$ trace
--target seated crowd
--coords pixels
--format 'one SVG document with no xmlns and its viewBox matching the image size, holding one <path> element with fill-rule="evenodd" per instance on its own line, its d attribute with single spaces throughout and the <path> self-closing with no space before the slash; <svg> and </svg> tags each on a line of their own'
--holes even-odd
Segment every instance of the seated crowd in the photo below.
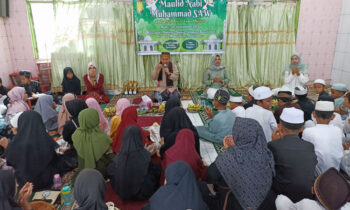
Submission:
<svg viewBox="0 0 350 210">
<path fill-rule="evenodd" d="M 229 78 L 225 67 L 221 66 L 220 55 L 213 56 L 210 66 L 204 74 L 205 89 L 203 94 L 212 102 L 213 107 L 206 106 L 203 113 L 208 118 L 203 126 L 195 126 L 182 105 L 178 88 L 179 72 L 175 64 L 170 61 L 170 54 L 162 53 L 160 62 L 155 67 L 151 77 L 158 82 L 154 98 L 166 101 L 165 111 L 159 129 L 160 145 L 153 142 L 149 132 L 139 125 L 137 108 L 126 98 L 120 98 L 116 104 L 116 114 L 110 120 L 104 116 L 99 103 L 108 103 L 109 99 L 103 90 L 104 77 L 93 62 L 88 64 L 88 72 L 83 78 L 87 89 L 84 97 L 79 97 L 81 93 L 80 81 L 70 67 L 65 68 L 62 84 L 64 96 L 59 111 L 52 95 L 48 94 L 41 95 L 36 102 L 34 110 L 30 110 L 25 99 L 40 91 L 40 84 L 30 80 L 30 72 L 21 73 L 22 85 L 9 91 L 0 84 L 0 94 L 10 99 L 3 103 L 8 107 L 5 119 L 10 125 L 10 135 L 1 138 L 0 209 L 32 209 L 29 200 L 31 193 L 51 188 L 55 173 L 63 176 L 68 172 L 75 170 L 73 195 L 79 208 L 96 210 L 109 209 L 105 201 L 106 179 L 119 200 L 133 202 L 144 201 L 143 210 L 187 210 L 212 210 L 259 209 L 263 210 L 318 209 L 350 209 L 350 142 L 350 94 L 345 84 L 332 84 L 331 94 L 327 93 L 325 80 L 315 80 L 313 87 L 318 97 L 316 103 L 308 98 L 308 91 L 304 85 L 308 80 L 307 66 L 303 64 L 298 54 L 291 55 L 291 64 L 285 69 L 285 85 L 272 91 L 269 87 L 252 85 L 244 98 L 239 92 L 233 93 L 228 88 Z M 200 145 L 202 141 L 211 142 L 222 150 L 210 165 L 204 161 Z M 58 136 L 68 143 L 62 148 L 53 139 Z M 277 105 L 273 107 L 274 99 Z"/>
</svg>

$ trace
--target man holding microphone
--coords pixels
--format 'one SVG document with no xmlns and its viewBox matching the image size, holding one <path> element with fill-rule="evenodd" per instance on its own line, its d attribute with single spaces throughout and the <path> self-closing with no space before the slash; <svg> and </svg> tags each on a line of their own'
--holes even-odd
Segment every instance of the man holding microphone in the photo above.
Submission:
<svg viewBox="0 0 350 210">
<path fill-rule="evenodd" d="M 156 90 L 154 95 L 155 99 L 159 101 L 161 100 L 166 101 L 171 97 L 175 96 L 180 98 L 180 94 L 177 87 L 178 83 L 179 73 L 177 68 L 176 65 L 171 62 L 170 61 L 170 53 L 166 52 L 163 52 L 160 57 L 161 61 L 155 67 L 152 73 L 152 78 L 153 80 L 157 80 L 157 85 Z"/>
</svg>

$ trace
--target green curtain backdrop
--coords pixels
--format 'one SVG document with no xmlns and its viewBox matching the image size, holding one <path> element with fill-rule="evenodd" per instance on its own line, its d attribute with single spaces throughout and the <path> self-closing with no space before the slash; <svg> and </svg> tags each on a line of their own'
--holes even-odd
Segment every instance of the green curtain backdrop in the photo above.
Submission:
<svg viewBox="0 0 350 210">
<path fill-rule="evenodd" d="M 155 65 L 159 60 L 159 56 L 139 56 L 136 52 L 132 3 L 128 2 L 113 2 L 105 0 L 95 1 L 59 0 L 55 2 L 56 20 L 56 34 L 54 44 L 54 51 L 52 55 L 52 84 L 53 90 L 59 90 L 63 75 L 63 69 L 68 66 L 72 67 L 78 77 L 82 79 L 87 72 L 87 66 L 90 61 L 96 61 L 99 71 L 105 75 L 105 89 L 112 89 L 122 88 L 125 81 L 132 80 L 138 80 L 140 88 L 151 88 L 155 86 L 155 82 L 151 78 L 151 74 Z M 290 61 L 290 56 L 295 48 L 295 14 L 296 8 L 295 4 L 247 5 L 238 6 L 230 3 L 227 7 L 226 32 L 226 41 L 225 52 L 222 56 L 222 63 L 228 70 L 231 80 L 229 86 L 234 87 L 241 87 L 253 84 L 276 86 L 281 85 L 283 80 L 283 71 Z M 204 72 L 209 65 L 211 55 L 172 55 L 172 62 L 176 64 L 181 74 L 182 87 L 186 89 L 196 89 L 203 88 L 202 80 Z"/>
</svg>

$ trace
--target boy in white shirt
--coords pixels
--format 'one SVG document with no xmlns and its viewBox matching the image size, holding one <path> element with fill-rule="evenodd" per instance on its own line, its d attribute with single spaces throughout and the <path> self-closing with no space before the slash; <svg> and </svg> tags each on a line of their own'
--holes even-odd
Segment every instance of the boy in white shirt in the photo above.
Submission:
<svg viewBox="0 0 350 210">
<path fill-rule="evenodd" d="M 246 110 L 246 118 L 249 118 L 257 120 L 262 127 L 264 131 L 267 142 L 271 141 L 272 134 L 274 130 L 277 126 L 277 123 L 273 114 L 270 110 L 272 103 L 272 92 L 269 87 L 262 86 L 257 88 L 254 91 L 254 100 L 257 102 L 254 105 Z"/>
<path fill-rule="evenodd" d="M 230 96 L 230 98 L 229 103 L 230 101 L 230 109 L 234 114 L 235 112 L 236 117 L 240 117 L 245 118 L 245 111 L 246 111 L 243 106 L 243 100 L 242 96 L 238 93 L 236 93 Z"/>
<path fill-rule="evenodd" d="M 316 174 L 319 175 L 324 172 L 331 167 L 333 167 L 339 170 L 341 159 L 343 155 L 343 148 L 342 143 L 343 135 L 343 131 L 337 127 L 329 124 L 334 117 L 334 103 L 330 101 L 318 101 L 315 106 L 315 110 L 312 115 L 315 117 L 317 122 L 316 126 L 309 128 L 305 129 L 303 133 L 302 139 L 309 142 L 314 144 L 316 156 L 317 156 L 318 163 L 316 166 Z"/>
</svg>

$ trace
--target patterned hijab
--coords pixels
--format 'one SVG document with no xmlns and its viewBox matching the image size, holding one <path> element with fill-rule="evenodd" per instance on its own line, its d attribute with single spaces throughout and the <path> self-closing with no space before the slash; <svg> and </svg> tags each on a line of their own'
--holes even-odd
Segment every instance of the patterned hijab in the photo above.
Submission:
<svg viewBox="0 0 350 210">
<path fill-rule="evenodd" d="M 295 53 L 293 53 L 290 58 L 294 57 L 292 56 L 296 56 L 300 59 L 299 60 L 298 64 L 291 64 L 287 67 L 286 71 L 291 72 L 292 70 L 292 68 L 297 67 L 298 67 L 300 72 L 304 74 L 307 74 L 308 72 L 308 70 L 307 65 L 306 65 L 302 63 L 302 59 L 300 55 L 301 54 Z"/>
<path fill-rule="evenodd" d="M 243 209 L 248 209 L 249 206 L 253 210 L 257 209 L 263 201 L 270 190 L 274 173 L 274 161 L 272 153 L 267 147 L 266 139 L 262 128 L 256 120 L 237 117 L 232 132 L 233 138 L 236 145 L 219 154 L 215 162 L 218 169 L 234 195 L 236 197 Z"/>
<path fill-rule="evenodd" d="M 217 55 L 213 55 L 211 59 L 211 63 L 209 69 L 212 71 L 217 71 L 225 69 L 225 67 L 220 65 L 221 66 L 216 66 L 215 63 L 216 57 L 220 57 L 218 54 Z"/>
</svg>

